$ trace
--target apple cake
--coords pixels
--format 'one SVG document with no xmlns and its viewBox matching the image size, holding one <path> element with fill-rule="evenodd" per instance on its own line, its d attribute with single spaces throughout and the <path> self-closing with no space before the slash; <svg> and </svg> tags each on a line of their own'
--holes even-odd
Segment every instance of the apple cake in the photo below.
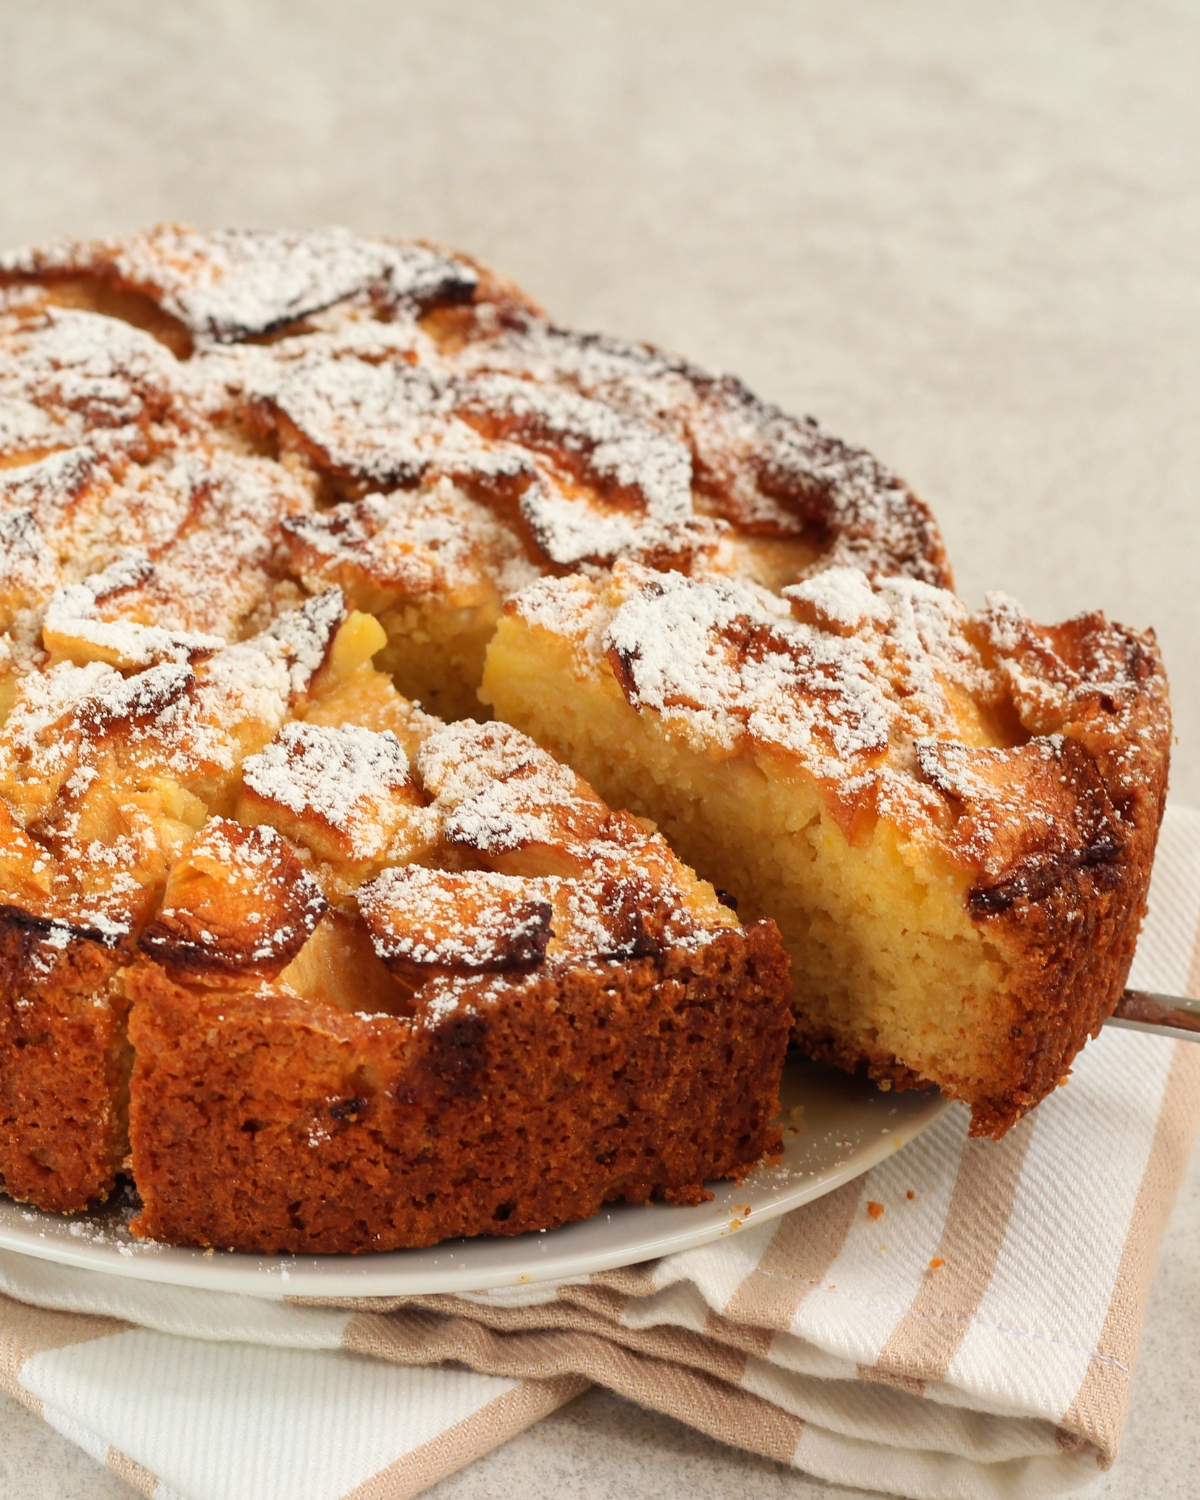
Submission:
<svg viewBox="0 0 1200 1500">
<path fill-rule="evenodd" d="M 615 1198 L 696 1201 L 706 1178 L 742 1173 L 779 1139 L 770 1124 L 788 1032 L 815 1054 L 894 1086 L 937 1085 L 972 1104 L 975 1129 L 997 1134 L 1048 1089 L 1117 998 L 1141 916 L 1165 781 L 1170 716 L 1154 641 L 1097 618 L 1038 628 L 1004 602 L 973 616 L 956 603 L 942 541 L 927 507 L 873 456 L 757 399 L 744 386 L 651 347 L 559 328 L 517 287 L 457 252 L 339 230 L 203 232 L 167 225 L 118 240 L 62 243 L 0 257 L 0 1166 L 9 1194 L 48 1209 L 79 1210 L 129 1175 L 143 1200 L 137 1232 L 162 1240 L 266 1250 L 359 1251 L 561 1224 Z"/>
<path fill-rule="evenodd" d="M 105 1196 L 127 1170 L 143 1202 L 134 1233 L 174 1243 L 270 1251 L 351 1252 L 431 1243 L 449 1236 L 546 1228 L 593 1213 L 608 1199 L 700 1201 L 705 1180 L 747 1171 L 779 1138 L 772 1124 L 788 1028 L 787 964 L 772 922 L 746 927 L 633 815 L 611 811 L 578 776 L 509 725 L 464 720 L 449 726 L 414 708 L 369 661 L 384 642 L 383 628 L 328 589 L 240 643 L 140 637 L 147 627 L 112 624 L 89 661 L 87 626 L 18 680 L 0 738 L 3 826 L 0 1001 L 0 1168 L 9 1194 L 47 1209 L 74 1210 Z M 123 671 L 102 658 L 117 649 L 159 657 Z"/>
<path fill-rule="evenodd" d="M 773 915 L 793 964 L 796 1039 L 807 1052 L 847 1068 L 863 1067 L 885 1087 L 933 1085 L 971 1105 L 974 1133 L 998 1136 L 1055 1086 L 1121 995 L 1141 920 L 1164 798 L 1170 731 L 1165 679 L 1154 639 L 1088 614 L 1054 626 L 1037 626 L 1004 595 L 972 614 L 949 592 L 908 577 L 869 579 L 859 568 L 833 567 L 773 595 L 744 583 L 691 579 L 620 561 L 606 577 L 542 580 L 511 600 L 490 648 L 482 693 L 497 711 L 584 773 L 609 800 L 653 818 L 681 856 L 732 896 L 743 916 Z"/>
</svg>

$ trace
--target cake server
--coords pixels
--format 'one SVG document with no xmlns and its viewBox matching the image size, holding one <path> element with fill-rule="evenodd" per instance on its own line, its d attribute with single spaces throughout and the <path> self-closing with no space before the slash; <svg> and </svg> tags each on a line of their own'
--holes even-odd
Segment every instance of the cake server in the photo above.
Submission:
<svg viewBox="0 0 1200 1500">
<path fill-rule="evenodd" d="M 1200 1042 L 1200 1000 L 1127 989 L 1105 1024 Z"/>
</svg>

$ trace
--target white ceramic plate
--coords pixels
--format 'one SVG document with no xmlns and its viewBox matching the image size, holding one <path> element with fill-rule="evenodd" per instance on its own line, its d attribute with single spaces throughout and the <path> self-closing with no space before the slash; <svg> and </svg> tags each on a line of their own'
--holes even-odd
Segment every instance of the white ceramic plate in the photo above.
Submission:
<svg viewBox="0 0 1200 1500">
<path fill-rule="evenodd" d="M 0 1248 L 83 1268 L 156 1282 L 272 1298 L 295 1296 L 338 1298 L 472 1291 L 522 1283 L 563 1280 L 687 1249 L 776 1217 L 853 1179 L 914 1138 L 949 1106 L 938 1093 L 882 1093 L 866 1082 L 805 1062 L 789 1062 L 783 1079 L 784 1151 L 779 1165 L 758 1169 L 741 1183 L 713 1182 L 714 1200 L 697 1207 L 611 1204 L 592 1219 L 547 1232 L 447 1241 L 431 1248 L 355 1256 L 263 1256 L 229 1251 L 207 1252 L 137 1242 L 124 1228 L 132 1208 L 118 1204 L 84 1217 L 46 1214 L 0 1197 Z"/>
</svg>

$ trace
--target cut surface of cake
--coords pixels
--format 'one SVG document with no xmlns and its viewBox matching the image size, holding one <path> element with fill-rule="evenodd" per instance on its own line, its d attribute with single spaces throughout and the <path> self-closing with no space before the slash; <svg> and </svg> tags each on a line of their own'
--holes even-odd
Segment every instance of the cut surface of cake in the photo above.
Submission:
<svg viewBox="0 0 1200 1500">
<path fill-rule="evenodd" d="M 898 1086 L 933 1083 L 972 1106 L 975 1133 L 1000 1134 L 1053 1087 L 1120 997 L 1140 923 L 1163 802 L 1170 737 L 1165 679 L 1153 639 L 1091 616 L 1039 627 L 1003 596 L 973 615 L 948 592 L 908 578 L 869 580 L 859 569 L 833 568 L 775 595 L 745 585 L 689 579 L 620 563 L 607 577 L 542 580 L 511 601 L 490 650 L 483 691 L 497 712 L 572 763 L 611 800 L 654 819 L 679 853 L 736 900 L 743 916 L 773 915 L 792 959 L 797 1039 L 808 1052 Z"/>
</svg>

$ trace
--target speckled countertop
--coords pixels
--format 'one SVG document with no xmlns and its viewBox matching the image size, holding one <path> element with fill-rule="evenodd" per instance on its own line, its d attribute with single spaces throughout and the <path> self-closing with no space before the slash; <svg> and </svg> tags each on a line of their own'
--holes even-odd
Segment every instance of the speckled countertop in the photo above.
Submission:
<svg viewBox="0 0 1200 1500">
<path fill-rule="evenodd" d="M 1099 606 L 1130 624 L 1157 626 L 1173 679 L 1177 721 L 1176 796 L 1200 806 L 1200 510 L 1200 275 L 1200 12 L 1194 6 L 925 0 L 908 5 L 769 0 L 733 9 L 721 0 L 396 4 L 391 0 L 194 0 L 189 6 L 0 2 L 0 244 L 109 232 L 171 217 L 209 225 L 343 222 L 357 228 L 441 238 L 494 262 L 570 323 L 654 340 L 740 374 L 761 393 L 873 448 L 935 506 L 967 600 L 1002 587 L 1044 619 Z M 822 1496 L 835 1492 L 594 1391 L 430 1493 L 446 1499 Z M 1200 1167 L 1194 1162 L 1163 1246 L 1122 1461 L 1088 1493 L 1114 1499 L 1200 1495 L 1192 1416 L 1200 1405 Z M 134 1493 L 13 1402 L 0 1397 L 0 1493 L 15 1500 L 100 1500 Z"/>
</svg>

